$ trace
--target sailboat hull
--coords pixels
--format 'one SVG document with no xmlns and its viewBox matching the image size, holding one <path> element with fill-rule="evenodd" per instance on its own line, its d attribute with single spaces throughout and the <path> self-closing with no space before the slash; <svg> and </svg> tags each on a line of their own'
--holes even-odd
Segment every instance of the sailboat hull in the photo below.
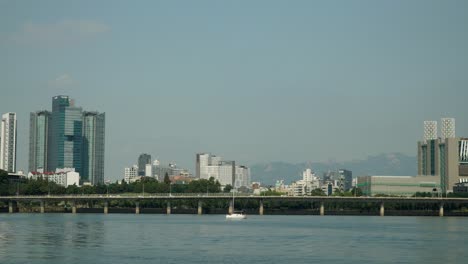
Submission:
<svg viewBox="0 0 468 264">
<path fill-rule="evenodd" d="M 226 219 L 229 220 L 242 220 L 247 218 L 248 217 L 244 214 L 240 214 L 235 213 L 231 214 L 226 215 Z"/>
</svg>

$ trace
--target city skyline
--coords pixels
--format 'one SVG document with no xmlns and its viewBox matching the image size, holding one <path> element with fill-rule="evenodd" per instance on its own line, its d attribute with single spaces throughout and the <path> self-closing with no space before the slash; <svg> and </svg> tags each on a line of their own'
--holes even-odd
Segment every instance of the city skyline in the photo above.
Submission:
<svg viewBox="0 0 468 264">
<path fill-rule="evenodd" d="M 363 159 L 370 155 L 395 152 L 416 156 L 416 141 L 421 139 L 421 121 L 448 117 L 457 118 L 457 134 L 466 136 L 468 129 L 464 109 L 468 95 L 466 72 L 468 68 L 468 34 L 463 26 L 468 23 L 465 13 L 468 3 L 462 2 L 441 3 L 436 1 L 393 1 L 387 4 L 368 1 L 358 4 L 343 2 L 342 6 L 330 3 L 302 2 L 293 5 L 270 1 L 227 3 L 202 2 L 185 4 L 148 2 L 128 8 L 108 2 L 79 2 L 72 9 L 59 1 L 0 3 L 0 48 L 0 87 L 4 87 L 0 99 L 1 112 L 16 112 L 18 119 L 18 169 L 28 169 L 28 113 L 48 107 L 51 96 L 66 94 L 77 100 L 84 109 L 97 110 L 107 113 L 106 178 L 114 180 L 122 176 L 122 169 L 140 153 L 150 153 L 195 171 L 194 153 L 203 152 L 218 153 L 248 166 L 259 162 L 278 161 L 292 162 Z M 46 5 L 44 12 L 32 12 Z M 104 12 L 110 5 L 113 12 Z"/>
</svg>

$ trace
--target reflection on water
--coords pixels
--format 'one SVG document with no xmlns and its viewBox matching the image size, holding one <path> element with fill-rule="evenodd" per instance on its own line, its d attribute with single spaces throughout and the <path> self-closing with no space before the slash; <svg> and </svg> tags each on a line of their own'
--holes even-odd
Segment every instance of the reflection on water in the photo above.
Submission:
<svg viewBox="0 0 468 264">
<path fill-rule="evenodd" d="M 468 256 L 463 246 L 465 237 L 468 232 L 468 218 L 408 217 L 302 216 L 251 216 L 248 220 L 236 222 L 225 221 L 223 215 L 198 216 L 194 215 L 149 215 L 57 214 L 0 214 L 0 263 L 117 263 L 256 263 L 274 263 L 278 262 L 301 263 L 319 262 L 336 263 L 417 263 L 464 262 Z"/>
</svg>

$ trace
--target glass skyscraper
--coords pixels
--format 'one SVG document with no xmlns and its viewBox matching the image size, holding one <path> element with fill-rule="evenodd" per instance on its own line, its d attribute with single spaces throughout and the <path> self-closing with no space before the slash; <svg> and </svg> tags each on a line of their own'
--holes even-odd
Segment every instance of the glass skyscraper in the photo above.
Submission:
<svg viewBox="0 0 468 264">
<path fill-rule="evenodd" d="M 75 107 L 73 100 L 66 96 L 61 95 L 53 97 L 52 102 L 52 112 L 42 111 L 31 113 L 30 124 L 30 143 L 29 166 L 29 171 L 37 171 L 37 169 L 42 168 L 46 171 L 54 171 L 58 168 L 74 168 L 76 172 L 80 173 L 82 182 L 89 182 L 92 184 L 104 184 L 104 150 L 105 128 L 105 114 L 94 112 L 83 112 L 82 107 Z"/>
<path fill-rule="evenodd" d="M 81 174 L 82 163 L 81 159 L 82 151 L 82 109 L 74 106 L 74 102 L 67 96 L 53 96 L 51 122 L 49 137 L 49 158 L 48 156 L 49 171 L 53 171 L 57 168 L 75 168 L 75 170 Z"/>
<path fill-rule="evenodd" d="M 48 142 L 50 115 L 50 111 L 39 111 L 34 113 L 30 113 L 30 130 L 29 153 L 29 171 L 33 172 L 39 169 L 48 170 L 47 156 L 48 158 Z"/>
<path fill-rule="evenodd" d="M 89 112 L 83 112 L 83 152 L 82 159 L 83 163 L 82 172 L 82 180 L 90 182 L 94 185 L 104 183 L 104 157 L 105 135 L 105 113 Z"/>
</svg>

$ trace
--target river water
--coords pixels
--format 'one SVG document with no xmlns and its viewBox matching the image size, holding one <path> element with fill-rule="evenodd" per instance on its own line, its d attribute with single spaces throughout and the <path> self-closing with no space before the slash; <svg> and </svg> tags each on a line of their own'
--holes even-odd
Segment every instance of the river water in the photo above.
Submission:
<svg viewBox="0 0 468 264">
<path fill-rule="evenodd" d="M 467 263 L 468 251 L 464 242 L 468 235 L 468 218 L 448 217 L 401 217 L 345 216 L 250 216 L 247 220 L 234 222 L 226 221 L 223 215 L 144 215 L 122 214 L 0 214 L 0 263 L 64 263 L 68 264 L 81 263 L 93 264 L 98 263 L 241 263 L 439 263 Z"/>
</svg>

